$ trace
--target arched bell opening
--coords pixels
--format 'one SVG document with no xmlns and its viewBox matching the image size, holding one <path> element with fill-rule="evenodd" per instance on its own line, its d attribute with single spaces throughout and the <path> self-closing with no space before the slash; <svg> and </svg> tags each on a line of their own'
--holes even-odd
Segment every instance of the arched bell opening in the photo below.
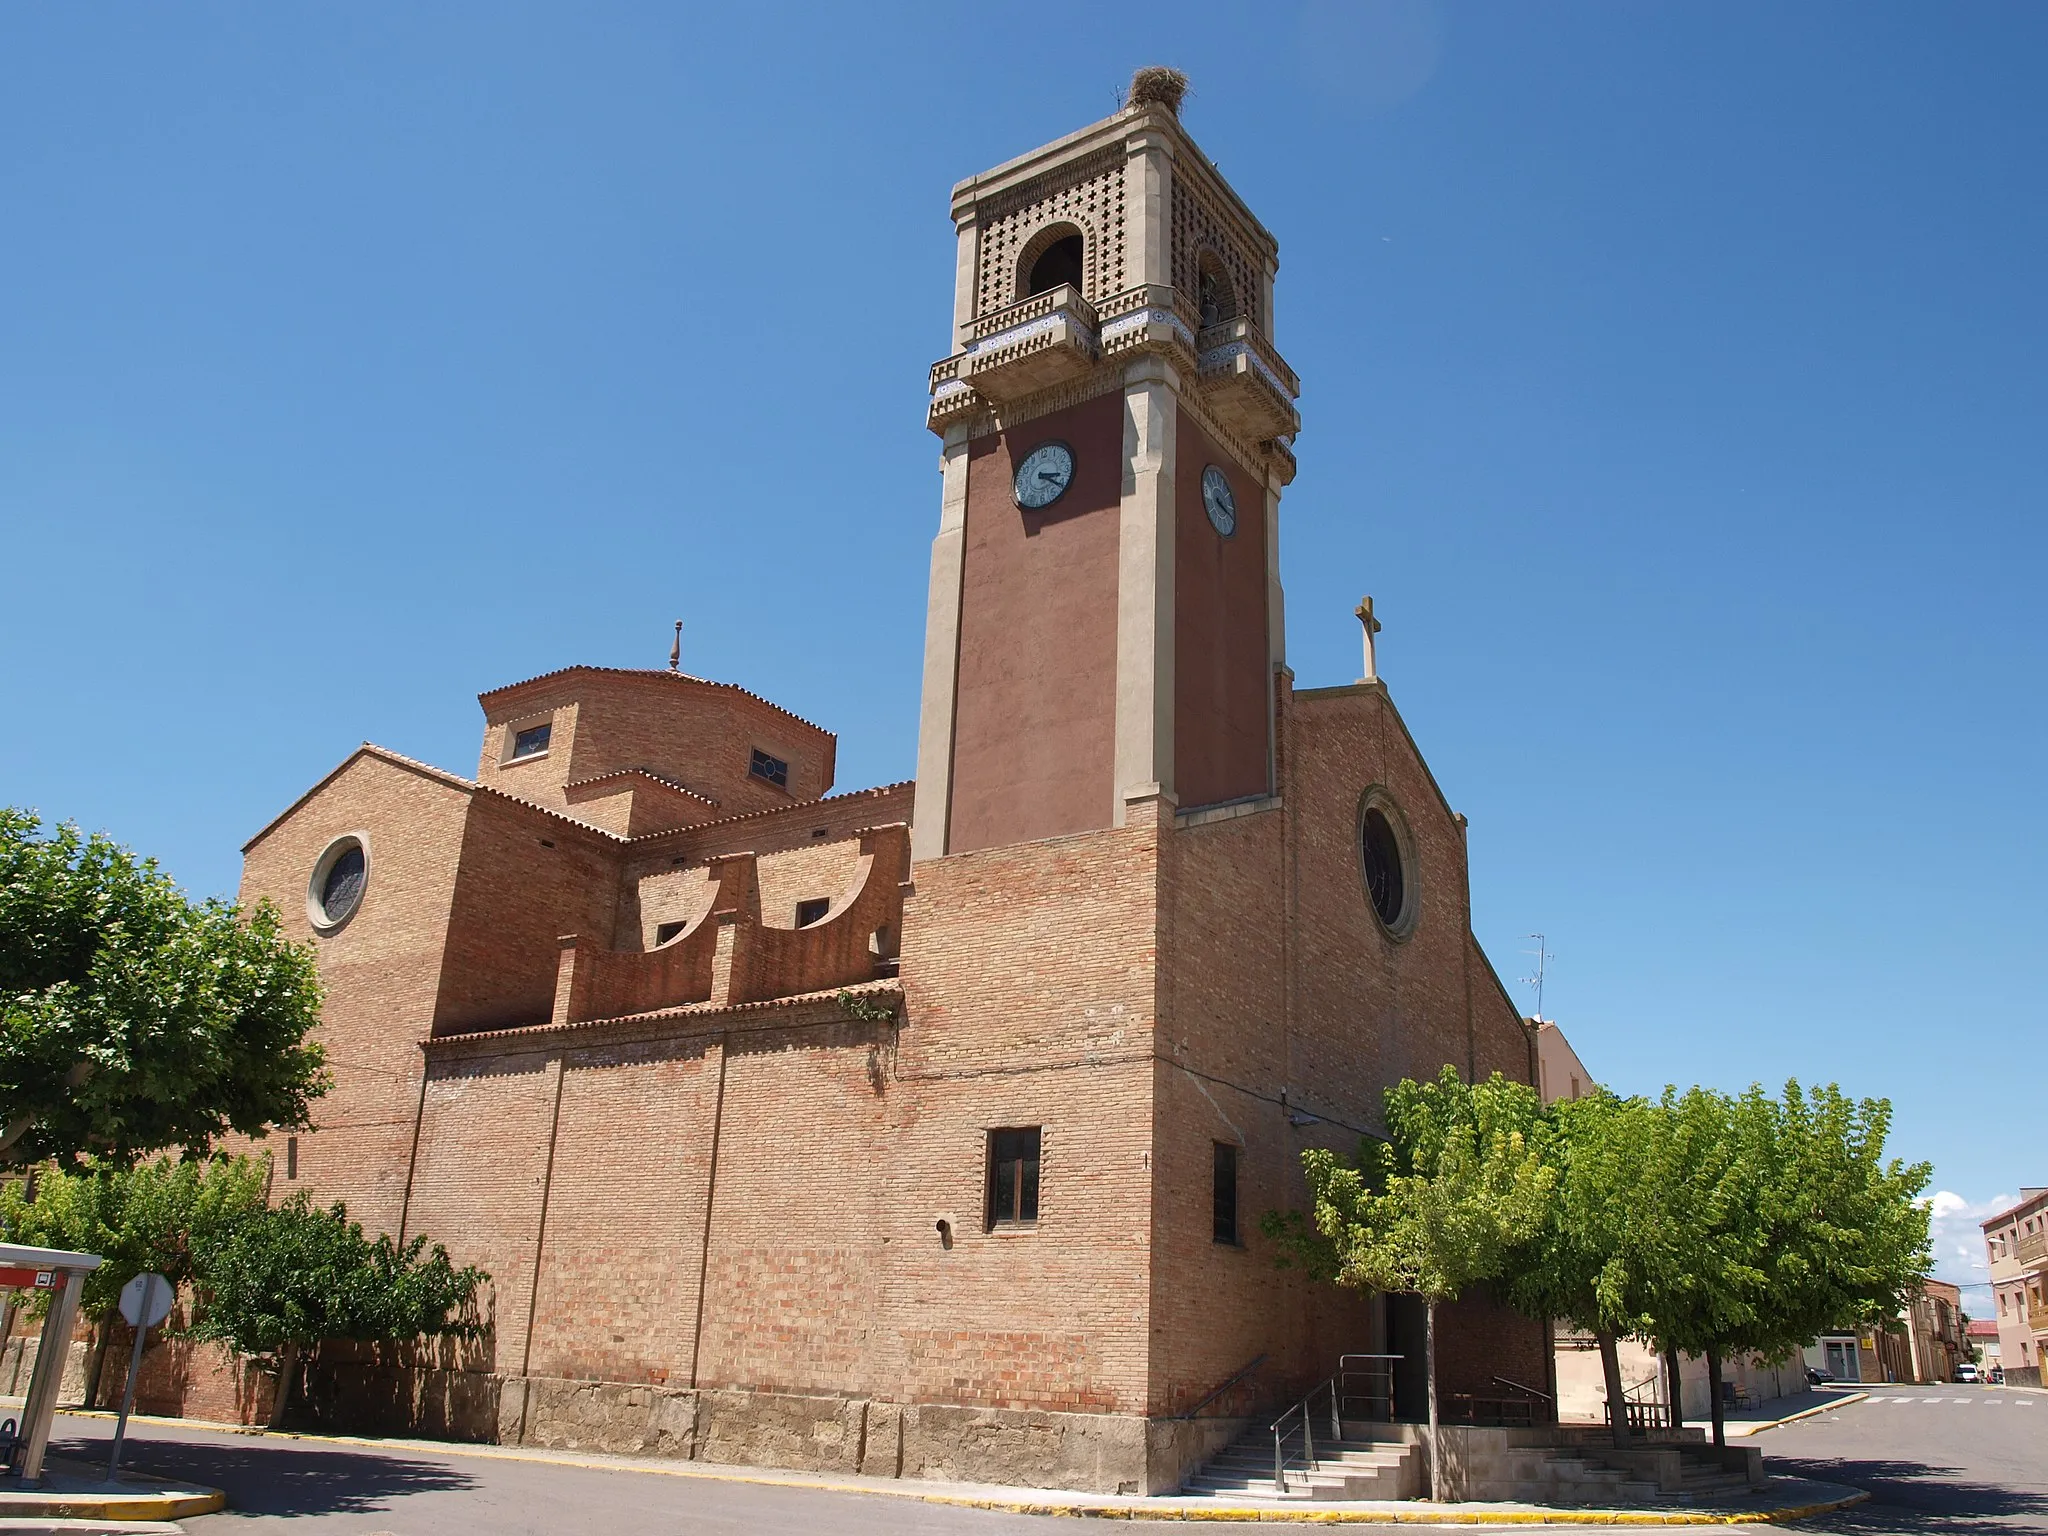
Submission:
<svg viewBox="0 0 2048 1536">
<path fill-rule="evenodd" d="M 1027 298 L 1068 284 L 1084 292 L 1085 243 L 1082 233 L 1072 225 L 1059 225 L 1042 232 L 1028 246 L 1020 263 L 1021 278 L 1019 298 Z"/>
</svg>

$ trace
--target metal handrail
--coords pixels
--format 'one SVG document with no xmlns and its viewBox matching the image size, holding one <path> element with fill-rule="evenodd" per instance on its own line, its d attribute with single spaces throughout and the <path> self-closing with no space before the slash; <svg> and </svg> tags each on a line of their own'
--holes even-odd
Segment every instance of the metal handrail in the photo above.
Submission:
<svg viewBox="0 0 2048 1536">
<path fill-rule="evenodd" d="M 1365 1419 L 1380 1419 L 1379 1406 L 1385 1405 L 1384 1420 L 1391 1423 L 1394 1411 L 1395 1366 L 1405 1362 L 1404 1355 L 1357 1353 L 1340 1355 L 1336 1379 L 1340 1408 L 1346 1408 L 1355 1401 L 1367 1404 L 1366 1412 L 1340 1415 Z M 1354 1385 L 1362 1378 L 1367 1387 L 1365 1391 L 1354 1390 Z"/>
<path fill-rule="evenodd" d="M 1553 1402 L 1554 1398 L 1550 1394 L 1504 1377 L 1496 1375 L 1491 1378 L 1493 1383 L 1522 1393 L 1528 1397 L 1546 1402 Z"/>
<path fill-rule="evenodd" d="M 1194 1419 L 1207 1407 L 1238 1385 L 1268 1361 L 1269 1355 L 1260 1354 L 1227 1378 L 1187 1411 L 1175 1417 L 1182 1419 Z"/>
<path fill-rule="evenodd" d="M 1650 1430 L 1668 1428 L 1670 1421 L 1670 1405 L 1659 1395 L 1641 1395 L 1661 1385 L 1658 1376 L 1650 1376 L 1623 1391 L 1623 1411 L 1630 1430 Z M 1613 1405 L 1609 1403 L 1602 1406 L 1608 1423 L 1613 1423 Z"/>
<path fill-rule="evenodd" d="M 1298 1418 L 1302 1445 L 1302 1460 L 1306 1470 L 1313 1471 L 1318 1464 L 1314 1449 L 1313 1406 L 1318 1395 L 1327 1395 L 1332 1444 L 1342 1439 L 1336 1383 L 1333 1377 L 1315 1386 L 1301 1400 L 1281 1414 L 1269 1427 L 1274 1436 L 1274 1485 L 1276 1494 L 1285 1493 L 1287 1467 L 1292 1458 L 1287 1450 L 1286 1441 L 1292 1432 L 1288 1427 L 1290 1420 Z"/>
</svg>

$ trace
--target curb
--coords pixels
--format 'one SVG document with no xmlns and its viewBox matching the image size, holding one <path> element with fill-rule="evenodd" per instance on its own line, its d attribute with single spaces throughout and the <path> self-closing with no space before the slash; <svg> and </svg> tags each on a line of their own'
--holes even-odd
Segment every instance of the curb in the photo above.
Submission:
<svg viewBox="0 0 2048 1536">
<path fill-rule="evenodd" d="M 269 1430 L 262 1427 L 133 1414 L 129 1420 L 267 1438 L 370 1447 L 396 1453 L 428 1453 L 710 1480 L 735 1483 L 906 1499 L 928 1504 L 1022 1515 L 1158 1522 L 1389 1525 L 1578 1525 L 1677 1526 L 1783 1523 L 1813 1518 L 1864 1502 L 1871 1494 L 1851 1488 L 1844 1497 L 1775 1509 L 1735 1511 L 1565 1508 L 1482 1510 L 1421 1506 L 1411 1509 L 1290 1509 L 1267 1506 L 1158 1506 L 1070 1503 L 1042 1499 L 963 1495 L 921 1489 L 909 1481 L 897 1486 L 854 1483 L 799 1475 L 767 1477 L 736 1468 L 726 1472 L 713 1464 L 549 1454 L 545 1451 L 458 1442 L 422 1442 Z M 97 1410 L 64 1410 L 69 1417 L 112 1418 L 113 1414 Z"/>
<path fill-rule="evenodd" d="M 199 1493 L 161 1495 L 17 1494 L 0 1499 L 0 1519 L 77 1519 L 113 1522 L 167 1522 L 219 1512 L 227 1507 L 226 1494 L 218 1489 Z"/>
<path fill-rule="evenodd" d="M 1870 1399 L 1869 1392 L 1858 1392 L 1844 1397 L 1836 1401 L 1820 1405 L 1776 1420 L 1757 1423 L 1750 1427 L 1745 1435 L 1735 1438 L 1750 1438 L 1766 1430 L 1808 1418 Z"/>
<path fill-rule="evenodd" d="M 1517 1525 L 1683 1526 L 1787 1523 L 1816 1517 L 1865 1502 L 1871 1494 L 1858 1489 L 1841 1498 L 1765 1511 L 1716 1512 L 1555 1508 L 1536 1510 L 1458 1510 L 1439 1507 L 1408 1510 L 1275 1509 L 1270 1507 L 1160 1508 L 1052 1504 L 906 1492 L 896 1495 L 936 1504 L 1024 1515 L 1163 1522 L 1278 1523 L 1371 1525 L 1484 1526 Z M 844 1487 L 841 1492 L 875 1492 L 866 1488 Z"/>
</svg>

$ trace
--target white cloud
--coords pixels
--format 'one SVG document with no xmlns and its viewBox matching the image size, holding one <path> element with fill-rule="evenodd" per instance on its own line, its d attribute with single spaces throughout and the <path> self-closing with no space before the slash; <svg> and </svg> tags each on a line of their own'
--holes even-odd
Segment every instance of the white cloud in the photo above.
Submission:
<svg viewBox="0 0 2048 1536">
<path fill-rule="evenodd" d="M 1922 1200 L 1930 1212 L 1930 1240 L 1935 1278 L 1958 1285 L 1963 1290 L 1962 1303 L 1964 1311 L 1977 1318 L 1992 1316 L 1993 1305 L 1988 1280 L 1988 1262 L 1981 1222 L 2013 1205 L 2014 1197 L 2003 1194 L 1975 1203 L 1952 1191 L 1940 1190 Z"/>
</svg>

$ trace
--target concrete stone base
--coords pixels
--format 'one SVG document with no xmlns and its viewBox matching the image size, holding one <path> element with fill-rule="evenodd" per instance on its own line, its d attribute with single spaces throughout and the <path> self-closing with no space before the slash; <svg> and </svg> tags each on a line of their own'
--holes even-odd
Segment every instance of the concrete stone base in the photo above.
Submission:
<svg viewBox="0 0 2048 1536">
<path fill-rule="evenodd" d="M 1150 1420 L 1137 1416 L 886 1402 L 878 1400 L 727 1389 L 705 1390 L 625 1383 L 508 1377 L 497 1381 L 495 1423 L 489 1436 L 500 1443 L 818 1471 L 1131 1494 L 1169 1492 L 1244 1426 L 1242 1419 Z"/>
<path fill-rule="evenodd" d="M 1447 1499 L 1458 1502 L 1513 1501 L 1611 1506 L 1684 1497 L 1701 1486 L 1686 1475 L 1711 1473 L 1717 1482 L 1754 1489 L 1765 1485 L 1760 1447 L 1739 1445 L 1719 1449 L 1705 1444 L 1697 1429 L 1638 1440 L 1626 1450 L 1614 1447 L 1610 1434 L 1571 1427 L 1501 1428 L 1444 1425 L 1439 1430 Z"/>
</svg>

